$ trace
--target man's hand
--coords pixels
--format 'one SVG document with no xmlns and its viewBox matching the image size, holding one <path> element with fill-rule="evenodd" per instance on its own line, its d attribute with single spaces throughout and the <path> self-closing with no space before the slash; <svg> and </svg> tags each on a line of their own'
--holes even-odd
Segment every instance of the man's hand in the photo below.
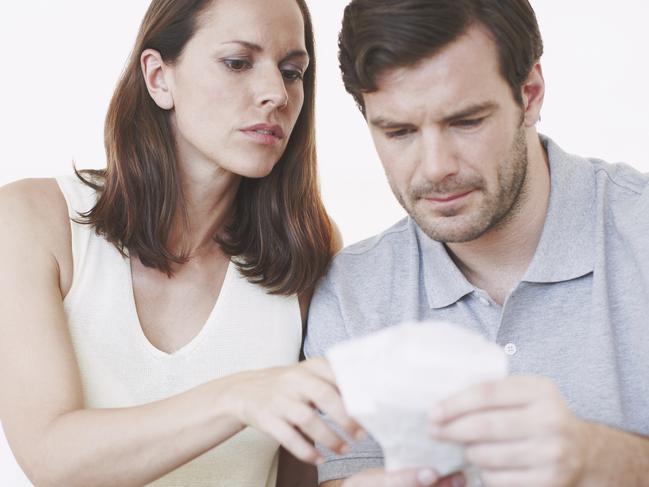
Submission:
<svg viewBox="0 0 649 487">
<path fill-rule="evenodd" d="M 592 425 L 577 418 L 569 410 L 557 387 L 549 379 L 529 376 L 513 376 L 504 380 L 475 386 L 440 403 L 430 413 L 430 434 L 434 439 L 462 443 L 466 448 L 465 454 L 467 460 L 482 470 L 482 479 L 485 487 L 525 486 L 539 486 L 558 487 L 578 485 L 583 479 L 589 455 L 589 443 L 592 432 Z"/>
<path fill-rule="evenodd" d="M 347 479 L 340 484 L 341 487 L 442 487 L 464 487 L 465 483 L 462 473 L 440 479 L 438 475 L 432 470 L 428 469 L 414 469 L 388 473 L 381 469 L 371 469 L 362 472 L 354 476 Z M 329 485 L 326 482 L 323 487 Z"/>
</svg>

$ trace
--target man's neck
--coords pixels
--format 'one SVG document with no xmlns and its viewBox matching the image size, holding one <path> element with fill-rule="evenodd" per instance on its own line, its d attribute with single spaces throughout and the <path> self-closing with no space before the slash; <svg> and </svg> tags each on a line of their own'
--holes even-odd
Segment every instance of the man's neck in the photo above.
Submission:
<svg viewBox="0 0 649 487">
<path fill-rule="evenodd" d="M 446 244 L 448 251 L 460 270 L 473 285 L 486 291 L 494 301 L 503 304 L 507 297 L 523 277 L 533 257 L 542 233 L 548 206 L 550 190 L 550 176 L 547 155 L 535 131 L 528 134 L 528 155 L 527 194 L 516 214 L 501 225 L 471 242 Z"/>
</svg>

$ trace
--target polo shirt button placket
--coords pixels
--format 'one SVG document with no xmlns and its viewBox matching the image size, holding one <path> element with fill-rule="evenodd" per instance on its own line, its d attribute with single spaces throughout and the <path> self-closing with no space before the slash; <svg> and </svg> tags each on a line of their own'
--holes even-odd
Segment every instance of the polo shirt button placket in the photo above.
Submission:
<svg viewBox="0 0 649 487">
<path fill-rule="evenodd" d="M 509 343 L 504 346 L 504 351 L 507 355 L 512 356 L 516 354 L 517 352 L 517 348 L 515 344 L 513 343 Z"/>
</svg>

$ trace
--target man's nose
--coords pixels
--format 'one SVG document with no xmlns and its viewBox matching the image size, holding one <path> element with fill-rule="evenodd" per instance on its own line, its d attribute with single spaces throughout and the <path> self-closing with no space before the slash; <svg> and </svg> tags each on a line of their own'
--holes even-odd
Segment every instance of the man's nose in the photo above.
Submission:
<svg viewBox="0 0 649 487">
<path fill-rule="evenodd" d="M 459 166 L 455 151 L 450 142 L 446 139 L 444 135 L 435 131 L 432 131 L 423 133 L 419 157 L 420 163 L 420 167 L 425 178 L 431 182 L 440 182 L 450 176 L 457 174 L 459 170 Z"/>
</svg>

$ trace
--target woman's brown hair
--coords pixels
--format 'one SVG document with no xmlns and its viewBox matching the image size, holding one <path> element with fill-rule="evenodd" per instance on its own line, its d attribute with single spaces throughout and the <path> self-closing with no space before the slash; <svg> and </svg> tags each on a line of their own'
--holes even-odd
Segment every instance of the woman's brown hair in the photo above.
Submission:
<svg viewBox="0 0 649 487">
<path fill-rule="evenodd" d="M 187 262 L 187 255 L 171 253 L 167 246 L 175 216 L 186 215 L 178 173 L 172 132 L 168 113 L 157 106 L 148 93 L 140 67 L 140 54 L 147 49 L 157 50 L 167 64 L 175 62 L 198 27 L 200 15 L 216 0 L 153 0 L 143 20 L 131 57 L 114 93 L 105 122 L 106 169 L 78 171 L 78 175 L 84 183 L 98 191 L 98 202 L 89 212 L 82 214 L 80 221 L 91 225 L 124 255 L 137 256 L 144 265 L 172 275 L 172 264 Z M 306 48 L 311 62 L 304 76 L 304 103 L 284 154 L 269 175 L 261 179 L 242 178 L 234 203 L 231 222 L 215 240 L 227 254 L 234 258 L 243 275 L 268 289 L 271 293 L 288 295 L 310 289 L 324 272 L 332 255 L 332 226 L 321 201 L 317 180 L 314 116 L 315 80 L 315 60 L 313 28 L 305 0 L 296 0 L 303 14 Z"/>
</svg>

